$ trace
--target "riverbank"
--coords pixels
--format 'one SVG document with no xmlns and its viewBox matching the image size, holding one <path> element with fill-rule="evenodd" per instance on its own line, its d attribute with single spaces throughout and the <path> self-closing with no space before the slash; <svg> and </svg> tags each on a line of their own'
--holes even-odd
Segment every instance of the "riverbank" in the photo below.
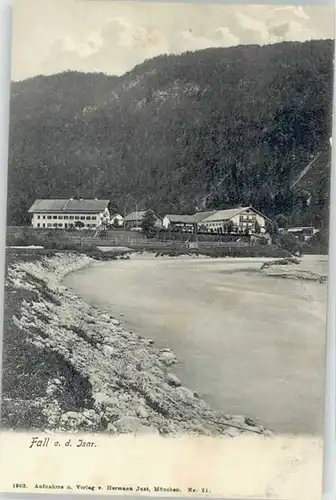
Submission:
<svg viewBox="0 0 336 500">
<path fill-rule="evenodd" d="M 261 266 L 261 271 L 264 275 L 269 276 L 287 279 L 304 280 L 313 281 L 326 284 L 328 276 L 328 256 L 314 256 L 314 259 L 310 256 L 306 256 L 300 259 L 293 258 L 291 259 L 283 259 L 278 261 L 268 262 Z"/>
<path fill-rule="evenodd" d="M 121 328 L 119 321 L 95 307 L 91 306 L 67 289 L 61 282 L 66 275 L 90 265 L 95 260 L 84 254 L 68 253 L 30 254 L 27 258 L 22 251 L 15 258 L 9 259 L 5 287 L 5 322 L 4 326 L 2 424 L 5 429 L 30 430 L 107 432 L 111 434 L 130 433 L 156 433 L 164 436 L 188 433 L 199 435 L 221 435 L 231 437 L 246 433 L 268 435 L 268 431 L 261 425 L 250 418 L 240 415 L 232 416 L 212 410 L 193 389 L 185 387 L 174 373 L 173 368 L 177 360 L 175 354 L 168 348 L 157 348 L 153 340 Z"/>
<path fill-rule="evenodd" d="M 47 250 L 62 251 L 83 252 L 87 254 L 95 254 L 103 259 L 102 254 L 123 250 L 137 252 L 150 252 L 159 256 L 165 256 L 176 257 L 184 255 L 203 255 L 214 258 L 231 257 L 269 257 L 278 258 L 291 256 L 291 252 L 281 245 L 249 244 L 245 241 L 238 242 L 232 241 L 215 241 L 214 235 L 202 236 L 197 243 L 187 241 L 187 234 L 183 240 L 169 239 L 162 240 L 154 238 L 146 238 L 143 234 L 132 231 L 118 231 L 108 230 L 104 237 L 100 235 L 94 236 L 91 230 L 84 230 L 40 229 L 22 226 L 15 228 L 7 228 L 6 243 L 8 247 L 30 246 L 41 247 Z"/>
</svg>

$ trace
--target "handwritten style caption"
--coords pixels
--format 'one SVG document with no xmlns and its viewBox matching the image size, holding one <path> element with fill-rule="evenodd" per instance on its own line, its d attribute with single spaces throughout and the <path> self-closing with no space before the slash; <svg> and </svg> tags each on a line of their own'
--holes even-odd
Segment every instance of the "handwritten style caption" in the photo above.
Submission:
<svg viewBox="0 0 336 500">
<path fill-rule="evenodd" d="M 93 448 L 98 447 L 94 441 L 86 441 L 82 439 L 68 439 L 64 442 L 60 440 L 53 439 L 50 437 L 39 438 L 38 436 L 36 437 L 32 437 L 31 441 L 28 448 L 46 448 L 52 446 L 56 448 L 64 447 L 66 448 L 77 447 Z"/>
</svg>

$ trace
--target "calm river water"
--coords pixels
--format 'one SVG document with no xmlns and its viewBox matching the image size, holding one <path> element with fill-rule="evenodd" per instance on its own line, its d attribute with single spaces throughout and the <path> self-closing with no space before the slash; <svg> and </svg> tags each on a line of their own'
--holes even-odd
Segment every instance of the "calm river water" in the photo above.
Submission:
<svg viewBox="0 0 336 500">
<path fill-rule="evenodd" d="M 68 276 L 64 283 L 87 301 L 103 308 L 119 319 L 126 328 L 155 340 L 158 346 L 169 347 L 177 354 L 180 363 L 173 369 L 185 385 L 199 392 L 206 401 L 215 408 L 233 414 L 245 414 L 259 419 L 275 431 L 283 433 L 321 434 L 323 425 L 323 399 L 326 291 L 326 286 L 315 282 L 299 281 L 264 276 L 257 272 L 261 264 L 260 260 L 212 259 L 199 260 L 144 258 L 98 263 Z"/>
</svg>

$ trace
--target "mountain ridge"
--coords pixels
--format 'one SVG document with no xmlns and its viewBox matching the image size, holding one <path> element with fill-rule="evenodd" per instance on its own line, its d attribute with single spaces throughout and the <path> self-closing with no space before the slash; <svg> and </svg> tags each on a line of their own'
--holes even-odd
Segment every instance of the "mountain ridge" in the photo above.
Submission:
<svg viewBox="0 0 336 500">
<path fill-rule="evenodd" d="M 321 198 L 321 186 L 316 175 L 311 190 L 312 203 L 306 204 L 304 188 L 291 189 L 291 183 L 317 153 L 326 151 L 325 165 L 320 163 L 321 177 L 328 177 L 329 167 L 328 144 L 331 128 L 333 42 L 329 40 L 306 42 L 287 42 L 262 47 L 254 45 L 222 49 L 208 49 L 177 55 L 164 55 L 145 61 L 120 77 L 91 73 L 67 72 L 49 77 L 41 76 L 12 84 L 12 104 L 8 185 L 8 224 L 13 225 L 28 222 L 26 211 L 36 198 L 73 196 L 110 198 L 115 209 L 121 212 L 133 210 L 136 203 L 140 208 L 150 207 L 159 212 L 193 212 L 196 206 L 215 208 L 241 204 L 251 204 L 271 217 L 280 213 L 290 218 L 293 223 L 305 223 L 316 218 L 314 212 L 325 221 L 328 211 Z M 26 189 L 22 190 L 22 181 L 26 181 Z"/>
</svg>

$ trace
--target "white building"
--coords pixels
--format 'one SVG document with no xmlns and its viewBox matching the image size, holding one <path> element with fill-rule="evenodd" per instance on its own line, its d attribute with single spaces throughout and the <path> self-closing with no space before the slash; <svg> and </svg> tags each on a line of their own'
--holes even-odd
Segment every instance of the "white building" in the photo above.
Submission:
<svg viewBox="0 0 336 500">
<path fill-rule="evenodd" d="M 77 228 L 88 229 L 96 229 L 104 225 L 110 223 L 109 200 L 87 199 L 77 199 L 72 198 L 68 199 L 39 199 L 30 207 L 29 212 L 32 216 L 32 226 L 36 228 L 61 229 Z"/>
<path fill-rule="evenodd" d="M 231 226 L 232 232 L 245 232 L 247 231 L 251 234 L 255 232 L 257 227 L 259 226 L 261 235 L 267 231 L 265 230 L 266 223 L 269 219 L 251 206 L 247 207 L 240 207 L 217 211 L 199 221 L 198 226 L 199 229 L 203 229 L 209 232 L 226 232 L 228 227 Z M 198 216 L 201 218 L 200 213 Z"/>
<path fill-rule="evenodd" d="M 142 210 L 130 213 L 124 219 L 124 227 L 127 229 L 141 229 L 141 227 L 143 219 L 148 212 L 152 214 L 154 218 L 155 222 L 154 224 L 156 228 L 161 228 L 162 226 L 162 219 L 154 210 L 148 209 L 150 210 Z"/>
<path fill-rule="evenodd" d="M 294 227 L 288 228 L 283 231 L 286 231 L 296 237 L 299 241 L 304 242 L 309 241 L 315 234 L 319 232 L 319 230 L 311 226 L 307 226 L 309 227 Z"/>
<path fill-rule="evenodd" d="M 115 213 L 111 215 L 110 220 L 110 224 L 111 224 L 118 227 L 122 227 L 124 222 L 124 217 L 121 215 L 117 213 Z"/>
<path fill-rule="evenodd" d="M 193 231 L 196 225 L 196 221 L 194 216 L 192 215 L 166 214 L 163 219 L 163 227 L 166 229 L 180 229 L 184 231 Z"/>
</svg>

